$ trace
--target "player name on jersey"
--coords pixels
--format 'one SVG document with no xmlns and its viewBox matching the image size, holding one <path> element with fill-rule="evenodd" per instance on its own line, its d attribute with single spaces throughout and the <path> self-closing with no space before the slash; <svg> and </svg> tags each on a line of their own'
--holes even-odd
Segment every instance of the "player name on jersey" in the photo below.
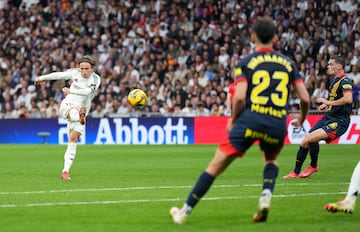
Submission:
<svg viewBox="0 0 360 232">
<path fill-rule="evenodd" d="M 270 106 L 270 107 L 263 106 L 258 104 L 251 104 L 251 110 L 252 112 L 256 112 L 261 114 L 265 114 L 269 115 L 273 117 L 279 118 L 283 118 L 287 113 L 288 112 L 284 109 L 279 110 L 275 109 L 274 108 Z"/>
<path fill-rule="evenodd" d="M 257 65 L 258 65 L 265 62 L 272 62 L 280 64 L 284 66 L 288 71 L 288 72 L 292 72 L 293 70 L 291 63 L 292 62 L 290 62 L 282 57 L 275 54 L 266 53 L 264 54 L 258 55 L 252 58 L 247 66 L 250 69 L 255 69 Z"/>
</svg>

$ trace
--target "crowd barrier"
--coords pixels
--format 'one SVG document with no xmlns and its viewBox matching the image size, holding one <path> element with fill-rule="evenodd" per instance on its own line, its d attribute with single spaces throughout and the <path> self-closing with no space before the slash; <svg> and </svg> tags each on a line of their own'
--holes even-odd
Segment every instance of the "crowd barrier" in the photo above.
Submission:
<svg viewBox="0 0 360 232">
<path fill-rule="evenodd" d="M 79 141 L 80 144 L 123 144 L 217 144 L 226 136 L 225 127 L 229 117 L 131 117 L 127 118 L 88 118 L 85 132 Z M 37 144 L 41 143 L 54 144 L 67 144 L 67 130 L 66 121 L 62 119 L 0 119 L 0 144 Z M 288 119 L 288 134 L 285 140 L 285 144 L 299 144 L 311 126 L 322 116 L 318 115 L 309 115 L 302 127 L 297 128 L 292 126 Z M 346 144 L 356 144 L 360 143 L 360 115 L 352 115 L 349 128 L 345 134 L 333 143 Z"/>
</svg>

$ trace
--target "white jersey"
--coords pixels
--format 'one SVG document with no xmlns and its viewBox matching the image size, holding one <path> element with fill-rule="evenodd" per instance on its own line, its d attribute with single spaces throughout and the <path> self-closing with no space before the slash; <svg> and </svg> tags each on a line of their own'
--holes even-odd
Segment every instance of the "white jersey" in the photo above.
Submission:
<svg viewBox="0 0 360 232">
<path fill-rule="evenodd" d="M 75 105 L 81 106 L 85 106 L 87 110 L 87 115 L 89 111 L 91 106 L 91 101 L 95 96 L 100 85 L 100 76 L 94 72 L 87 78 L 83 78 L 79 68 L 75 68 L 62 72 L 55 72 L 45 75 L 40 76 L 39 78 L 41 81 L 46 80 L 72 80 L 70 88 L 70 93 L 65 97 L 64 101 L 69 102 Z"/>
</svg>

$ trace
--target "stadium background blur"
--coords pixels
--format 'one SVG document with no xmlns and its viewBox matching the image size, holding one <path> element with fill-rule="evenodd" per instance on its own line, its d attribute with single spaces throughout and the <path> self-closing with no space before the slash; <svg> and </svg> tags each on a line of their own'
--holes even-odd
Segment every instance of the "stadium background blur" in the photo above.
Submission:
<svg viewBox="0 0 360 232">
<path fill-rule="evenodd" d="M 130 115 L 153 116 L 213 116 L 230 115 L 226 105 L 227 90 L 232 80 L 232 70 L 237 60 L 253 52 L 254 46 L 250 40 L 251 26 L 258 16 L 266 15 L 274 18 L 277 25 L 278 42 L 274 43 L 274 48 L 292 58 L 304 77 L 306 85 L 310 94 L 323 92 L 321 90 L 315 91 L 323 81 L 328 88 L 329 80 L 326 74 L 327 59 L 334 53 L 346 57 L 346 70 L 354 85 L 354 113 L 359 108 L 360 66 L 360 4 L 355 0 L 338 1 L 292 0 L 271 1 L 198 0 L 180 1 L 152 0 L 148 1 L 108 0 L 56 1 L 40 0 L 14 1 L 0 1 L 0 119 L 17 118 L 56 118 L 60 102 L 64 97 L 60 88 L 70 84 L 63 81 L 44 82 L 39 88 L 32 85 L 35 77 L 55 71 L 60 71 L 77 66 L 78 59 L 86 54 L 91 54 L 98 61 L 96 69 L 102 78 L 102 84 L 92 106 L 89 117 L 126 117 Z M 127 94 L 131 88 L 141 88 L 148 93 L 148 104 L 141 110 L 132 109 L 127 102 Z M 292 93 L 289 103 L 293 110 L 297 109 L 299 100 Z M 316 105 L 312 104 L 311 108 L 315 113 Z"/>
</svg>

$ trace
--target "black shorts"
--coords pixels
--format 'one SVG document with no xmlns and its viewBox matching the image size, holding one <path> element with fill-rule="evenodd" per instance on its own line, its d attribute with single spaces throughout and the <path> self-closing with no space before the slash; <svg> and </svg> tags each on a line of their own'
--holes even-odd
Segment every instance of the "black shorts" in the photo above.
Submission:
<svg viewBox="0 0 360 232">
<path fill-rule="evenodd" d="M 330 142 L 338 138 L 346 132 L 349 126 L 350 122 L 350 117 L 346 118 L 342 118 L 338 119 L 338 118 L 329 117 L 325 114 L 320 120 L 316 122 L 314 126 L 309 130 L 309 133 L 318 129 L 321 128 L 327 133 L 329 138 L 325 142 Z"/>
<path fill-rule="evenodd" d="M 232 146 L 241 152 L 245 152 L 254 142 L 254 141 L 259 140 L 261 150 L 268 154 L 278 153 L 284 145 L 284 140 L 287 133 L 286 124 L 286 119 L 277 119 L 270 116 L 252 112 L 246 110 L 239 117 L 229 135 L 229 139 Z"/>
</svg>

